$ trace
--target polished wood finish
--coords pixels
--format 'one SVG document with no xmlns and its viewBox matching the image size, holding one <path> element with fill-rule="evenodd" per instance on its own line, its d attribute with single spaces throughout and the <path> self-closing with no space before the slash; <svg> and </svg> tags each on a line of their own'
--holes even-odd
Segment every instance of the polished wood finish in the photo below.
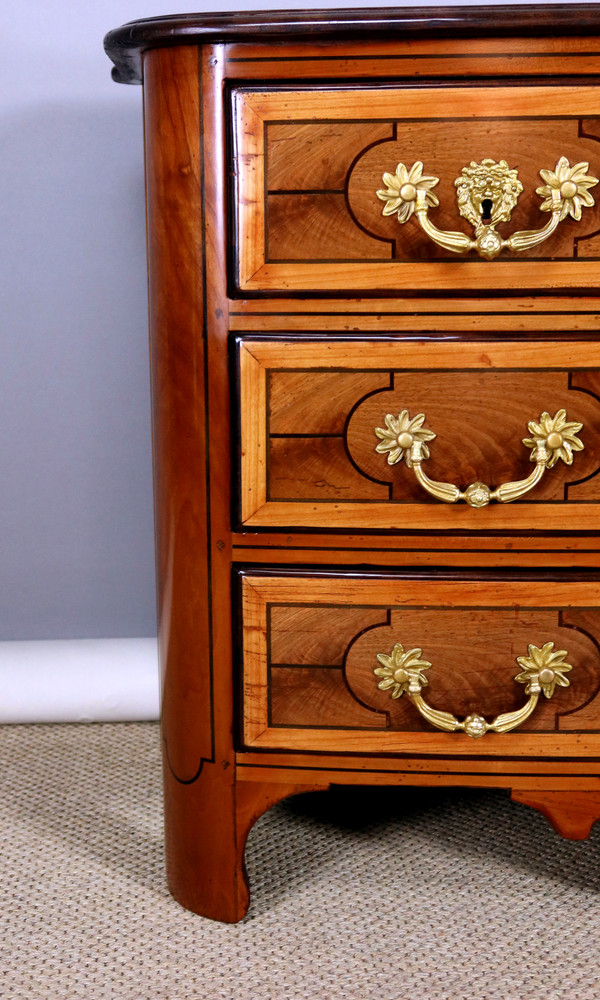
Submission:
<svg viewBox="0 0 600 1000">
<path fill-rule="evenodd" d="M 570 688 L 538 707 L 534 716 L 518 731 L 477 741 L 477 754 L 496 756 L 498 752 L 538 756 L 550 751 L 545 733 L 566 733 L 560 742 L 564 754 L 596 753 L 600 747 L 600 613 L 597 609 L 600 579 L 520 579 L 452 577 L 414 575 L 327 574 L 267 575 L 242 577 L 243 665 L 243 713 L 245 747 L 329 751 L 340 750 L 388 753 L 443 753 L 448 735 L 430 730 L 407 699 L 390 700 L 389 693 L 379 691 L 374 673 L 378 652 L 389 653 L 397 641 L 407 648 L 419 647 L 433 666 L 429 672 L 430 698 L 435 707 L 463 717 L 475 711 L 489 717 L 518 708 L 523 701 L 523 687 L 514 683 L 517 655 L 526 655 L 529 643 L 555 642 L 555 648 L 567 648 L 573 668 Z M 474 753 L 472 740 L 464 736 L 453 741 L 453 753 Z"/>
<path fill-rule="evenodd" d="M 312 339 L 241 340 L 239 346 L 241 451 L 240 474 L 240 524 L 249 527 L 327 527 L 365 529 L 528 530 L 534 529 L 587 530 L 598 512 L 600 452 L 599 343 L 574 341 L 490 342 L 371 340 L 330 340 L 324 336 Z M 529 453 L 522 443 L 529 422 L 546 410 L 553 414 L 561 408 L 584 425 L 585 448 L 570 467 L 560 462 L 522 503 L 476 510 L 437 503 L 425 495 L 404 463 L 391 467 L 376 450 L 375 428 L 383 425 L 386 413 L 426 413 L 428 427 L 437 433 L 426 469 L 434 478 L 464 486 L 479 479 L 493 486 L 529 475 Z"/>
<path fill-rule="evenodd" d="M 145 102 L 153 430 L 155 473 L 159 646 L 162 677 L 162 728 L 164 755 L 166 855 L 169 884 L 174 895 L 187 907 L 228 920 L 239 919 L 248 894 L 242 879 L 235 821 L 235 793 L 231 741 L 223 747 L 214 698 L 211 604 L 205 599 L 210 587 L 208 486 L 205 475 L 207 464 L 206 392 L 207 336 L 205 318 L 204 249 L 202 231 L 193 222 L 202 212 L 203 160 L 199 134 L 198 51 L 190 48 L 178 53 L 173 50 L 157 50 L 145 59 Z M 202 837 L 202 831 L 219 831 L 216 836 Z"/>
<path fill-rule="evenodd" d="M 555 37 L 494 38 L 461 37 L 460 45 L 442 46 L 434 38 L 413 38 L 409 46 L 399 47 L 398 42 L 370 41 L 366 35 L 361 42 L 323 42 L 315 52 L 301 44 L 286 44 L 286 78 L 295 82 L 302 80 L 313 81 L 324 76 L 331 80 L 356 79 L 380 80 L 386 83 L 397 78 L 493 77 L 501 79 L 518 75 L 521 80 L 547 76 L 557 79 L 573 77 L 574 65 L 567 56 L 577 54 L 576 73 L 581 76 L 597 76 L 597 38 L 587 36 L 583 47 L 581 38 L 575 39 L 564 35 Z M 259 80 L 263 82 L 281 78 L 281 61 L 274 46 L 256 41 L 252 44 L 231 43 L 227 47 L 227 74 L 231 80 Z M 545 19 L 559 8 L 545 6 L 538 17 Z M 499 9 L 494 5 L 487 11 Z"/>
<path fill-rule="evenodd" d="M 142 61 L 145 51 L 159 47 L 242 41 L 246 55 L 251 43 L 266 38 L 271 42 L 286 42 L 291 49 L 295 40 L 314 44 L 315 48 L 330 39 L 359 39 L 359 51 L 372 40 L 400 39 L 423 45 L 423 36 L 435 39 L 452 39 L 475 36 L 498 36 L 502 38 L 502 53 L 507 51 L 506 35 L 533 37 L 538 46 L 540 36 L 558 35 L 560 48 L 568 51 L 568 35 L 580 35 L 585 41 L 585 51 L 590 51 L 590 36 L 600 32 L 600 10 L 598 4 L 574 3 L 567 9 L 562 6 L 533 5 L 511 6 L 504 5 L 445 8 L 441 15 L 439 7 L 424 6 L 405 9 L 371 9 L 288 11 L 188 14 L 145 19 L 124 25 L 109 32 L 105 39 L 106 52 L 115 63 L 113 78 L 119 82 L 140 83 L 143 78 Z M 447 46 L 434 44 L 434 51 L 442 53 Z M 304 60 L 311 46 L 303 46 L 302 53 Z M 509 72 L 514 73 L 516 68 L 511 65 Z"/>
<path fill-rule="evenodd" d="M 582 791 L 576 794 L 557 791 L 548 791 L 520 789 L 513 789 L 512 798 L 516 801 L 532 807 L 543 813 L 552 825 L 556 832 L 568 839 L 579 840 L 587 838 L 593 825 L 600 817 L 600 791 Z"/>
<path fill-rule="evenodd" d="M 397 163 L 425 162 L 425 172 L 441 178 L 435 220 L 441 229 L 465 229 L 456 207 L 454 181 L 464 165 L 487 156 L 500 160 L 512 154 L 528 195 L 520 199 L 507 232 L 540 227 L 548 220 L 539 213 L 539 199 L 534 194 L 542 168 L 553 170 L 561 154 L 573 161 L 599 161 L 597 90 L 587 84 L 558 86 L 552 85 L 511 87 L 480 84 L 476 87 L 444 87 L 443 102 L 439 88 L 334 88 L 234 90 L 232 99 L 238 238 L 237 284 L 243 294 L 319 290 L 403 291 L 407 289 L 455 291 L 483 287 L 491 289 L 597 287 L 600 278 L 595 235 L 600 223 L 599 205 L 578 224 L 570 222 L 534 251 L 491 262 L 441 251 L 411 221 L 400 227 L 395 217 L 382 217 L 381 203 L 374 197 L 385 171 L 394 173 Z M 362 146 L 357 141 L 357 126 L 372 121 L 376 123 L 373 140 Z M 306 168 L 307 179 L 300 191 L 294 166 L 287 180 L 282 165 L 290 160 Z M 298 121 L 300 135 L 282 136 L 280 121 Z M 324 123 L 332 123 L 332 138 L 323 143 Z M 387 138 L 381 138 L 381 120 L 387 123 Z M 309 180 L 318 189 L 307 194 Z M 271 122 L 279 126 L 272 138 Z M 339 189 L 322 190 L 335 182 Z"/>
<path fill-rule="evenodd" d="M 421 159 L 428 173 L 441 178 L 435 192 L 441 202 L 435 213 L 435 224 L 442 229 L 464 228 L 457 210 L 454 182 L 464 166 L 487 157 L 500 161 L 508 150 L 518 150 L 519 177 L 526 191 L 533 193 L 540 185 L 539 166 L 556 162 L 558 148 L 572 162 L 598 159 L 598 118 L 515 118 L 495 120 L 491 131 L 488 119 L 433 121 L 414 117 L 415 93 L 405 97 L 396 91 L 394 99 L 398 109 L 410 104 L 411 116 L 405 120 L 398 116 L 390 123 L 334 121 L 264 126 L 266 162 L 265 177 L 266 200 L 264 213 L 267 236 L 266 255 L 271 262 L 286 258 L 290 262 L 392 258 L 406 262 L 461 259 L 432 243 L 417 225 L 399 227 L 395 218 L 385 218 L 373 194 L 382 184 L 383 170 L 394 171 L 400 161 L 409 166 Z M 559 227 L 552 237 L 528 253 L 527 260 L 599 256 L 596 235 L 600 224 L 600 206 L 596 205 L 579 222 Z M 512 230 L 532 229 L 540 225 L 539 198 L 521 198 L 511 215 Z M 373 92 L 372 115 L 379 111 L 380 91 Z M 472 102 L 467 94 L 463 99 L 463 115 Z M 488 97 L 477 90 L 477 106 Z M 335 105 L 330 93 L 327 107 Z"/>
<path fill-rule="evenodd" d="M 112 32 L 106 42 L 120 80 L 144 80 L 148 213 L 149 285 L 167 870 L 171 892 L 192 911 L 227 922 L 241 919 L 250 901 L 242 857 L 248 829 L 266 808 L 288 795 L 338 784 L 457 785 L 511 789 L 514 798 L 544 812 L 564 836 L 583 837 L 600 814 L 600 625 L 599 610 L 600 325 L 598 207 L 522 258 L 454 260 L 382 214 L 372 188 L 407 150 L 445 177 L 440 219 L 455 219 L 452 185 L 460 156 L 498 155 L 517 162 L 527 184 L 514 225 L 537 226 L 536 172 L 564 154 L 600 170 L 600 4 L 547 7 L 438 9 L 185 16 L 140 22 Z M 375 449 L 374 425 L 402 407 L 423 411 L 436 435 L 428 471 L 437 479 L 519 479 L 530 470 L 525 424 L 561 407 L 583 424 L 584 451 L 549 472 L 529 498 L 480 510 L 442 504 L 419 494 L 404 463 L 391 469 Z M 433 664 L 427 694 L 434 706 L 462 715 L 474 708 L 490 716 L 520 704 L 515 657 L 550 639 L 573 655 L 572 685 L 541 705 L 522 730 L 475 739 L 430 729 L 403 699 L 392 704 L 373 674 L 376 654 L 397 641 L 420 647 Z"/>
<path fill-rule="evenodd" d="M 208 501 L 206 484 L 197 482 L 197 469 L 206 469 L 205 383 L 204 374 L 206 349 L 201 232 L 192 224 L 193 214 L 201 212 L 202 169 L 198 131 L 197 52 L 189 48 L 178 57 L 172 50 L 160 50 L 147 59 L 145 92 L 146 172 L 148 199 L 148 239 L 153 426 L 160 660 L 162 672 L 163 735 L 170 769 L 179 781 L 191 782 L 213 753 L 210 702 L 211 677 L 205 654 L 199 662 L 198 649 L 206 650 L 210 643 L 209 609 L 204 598 L 210 579 L 206 556 L 208 540 Z"/>
</svg>

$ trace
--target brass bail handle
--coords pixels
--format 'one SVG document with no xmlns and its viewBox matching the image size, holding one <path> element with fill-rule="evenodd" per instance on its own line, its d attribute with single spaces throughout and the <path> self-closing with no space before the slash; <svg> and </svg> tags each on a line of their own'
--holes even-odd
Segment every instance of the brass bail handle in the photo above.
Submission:
<svg viewBox="0 0 600 1000">
<path fill-rule="evenodd" d="M 567 216 L 579 222 L 583 207 L 593 207 L 594 200 L 588 189 L 598 184 L 598 179 L 588 174 L 589 163 L 582 161 L 571 166 L 567 158 L 561 155 L 554 170 L 541 169 L 539 173 L 545 183 L 535 191 L 543 200 L 539 210 L 551 213 L 549 221 L 540 229 L 518 231 L 507 239 L 502 238 L 495 228 L 497 224 L 509 221 L 523 188 L 516 169 L 511 169 L 505 159 L 498 162 L 486 157 L 479 163 L 472 161 L 455 181 L 459 213 L 475 228 L 474 239 L 463 233 L 438 229 L 429 218 L 429 209 L 440 204 L 432 189 L 440 182 L 438 177 L 423 175 L 423 162 L 417 161 L 409 168 L 399 162 L 394 174 L 385 172 L 382 179 L 386 187 L 376 192 L 378 198 L 385 202 L 382 212 L 384 216 L 396 215 L 401 225 L 414 217 L 425 233 L 438 245 L 451 252 L 464 253 L 474 250 L 485 259 L 492 260 L 504 249 L 514 252 L 527 251 L 547 239 Z"/>
<path fill-rule="evenodd" d="M 428 682 L 424 672 L 433 665 L 422 657 L 422 648 L 406 649 L 397 641 L 390 654 L 376 654 L 380 665 L 373 671 L 379 679 L 378 688 L 389 692 L 392 698 L 396 699 L 406 694 L 422 716 L 435 727 L 448 732 L 462 731 L 471 738 L 479 738 L 490 732 L 499 733 L 507 732 L 522 724 L 534 711 L 542 692 L 547 699 L 551 698 L 557 686 L 568 687 L 571 683 L 564 675 L 573 668 L 564 658 L 568 655 L 566 650 L 555 650 L 553 641 L 548 641 L 541 648 L 530 643 L 527 656 L 519 656 L 515 659 L 522 669 L 515 677 L 515 681 L 525 685 L 525 694 L 530 697 L 520 709 L 499 715 L 490 722 L 478 713 L 472 713 L 461 721 L 451 713 L 432 708 L 423 698 L 421 692 Z"/>
<path fill-rule="evenodd" d="M 430 451 L 427 443 L 436 437 L 435 433 L 423 426 L 426 418 L 423 412 L 411 418 L 407 410 L 402 410 L 398 416 L 391 414 L 385 415 L 385 427 L 375 427 L 375 434 L 379 441 L 375 449 L 378 453 L 387 454 L 387 464 L 393 465 L 403 461 L 412 470 L 418 482 L 429 494 L 445 503 L 454 503 L 463 500 L 471 507 L 480 508 L 487 506 L 493 500 L 503 503 L 512 502 L 531 490 L 541 479 L 547 469 L 552 468 L 559 459 L 571 466 L 575 452 L 583 450 L 584 446 L 577 435 L 584 425 L 578 422 L 568 421 L 566 411 L 561 408 L 552 418 L 548 412 L 543 412 L 538 421 L 530 421 L 528 427 L 531 437 L 523 439 L 523 444 L 531 450 L 530 460 L 536 465 L 528 477 L 521 480 L 505 483 L 493 489 L 481 482 L 474 482 L 463 491 L 456 485 L 430 479 L 423 470 L 422 463 L 430 457 Z"/>
</svg>

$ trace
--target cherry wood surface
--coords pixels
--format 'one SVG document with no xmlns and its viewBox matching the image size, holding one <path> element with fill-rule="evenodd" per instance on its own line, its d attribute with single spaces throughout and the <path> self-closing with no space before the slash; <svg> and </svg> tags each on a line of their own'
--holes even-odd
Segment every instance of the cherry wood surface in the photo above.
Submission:
<svg viewBox="0 0 600 1000">
<path fill-rule="evenodd" d="M 600 209 L 597 205 L 577 223 L 569 219 L 548 241 L 526 254 L 503 255 L 493 262 L 443 251 L 430 241 L 412 220 L 401 227 L 394 216 L 384 217 L 376 191 L 383 186 L 383 172 L 394 173 L 397 163 L 424 162 L 425 172 L 439 178 L 440 207 L 431 210 L 431 217 L 441 229 L 465 229 L 456 208 L 454 181 L 463 167 L 486 156 L 518 165 L 524 189 L 506 232 L 542 227 L 547 221 L 536 193 L 542 168 L 553 170 L 562 154 L 574 162 L 598 162 L 598 106 L 595 88 L 586 84 L 506 87 L 481 82 L 478 86 L 401 88 L 310 88 L 234 89 L 232 97 L 238 236 L 237 282 L 242 293 L 321 289 L 402 290 L 409 288 L 455 290 L 475 287 L 559 289 L 568 286 L 597 287 Z M 362 147 L 360 126 L 374 122 L 374 138 Z M 298 133 L 281 131 L 280 121 L 298 121 Z M 286 164 L 294 164 L 287 179 Z M 380 135 L 387 123 L 387 136 Z"/>
<path fill-rule="evenodd" d="M 569 338 L 577 341 L 585 352 L 584 343 L 594 343 L 600 323 L 600 303 L 595 296 L 552 295 L 536 298 L 528 296 L 499 298 L 483 290 L 476 298 L 446 297 L 442 300 L 419 295 L 418 299 L 405 297 L 352 299 L 302 298 L 246 299 L 230 301 L 229 318 L 230 331 L 242 334 L 282 334 L 283 330 L 290 333 L 372 335 L 412 338 L 417 334 L 421 341 L 450 341 L 458 337 L 463 341 L 487 339 L 494 342 L 554 341 Z"/>
<path fill-rule="evenodd" d="M 518 230 L 539 228 L 549 217 L 539 209 L 542 200 L 535 190 L 542 185 L 541 168 L 553 170 L 560 155 L 566 156 L 570 163 L 586 161 L 593 165 L 592 173 L 600 167 L 600 146 L 595 132 L 600 132 L 599 118 L 519 118 L 494 120 L 487 117 L 473 121 L 467 97 L 464 120 L 433 122 L 399 118 L 394 122 L 392 138 L 387 142 L 370 143 L 361 152 L 357 148 L 346 179 L 348 208 L 359 226 L 374 237 L 392 242 L 393 258 L 404 261 L 461 260 L 458 256 L 435 246 L 416 224 L 399 225 L 396 218 L 382 216 L 382 204 L 372 194 L 382 186 L 382 170 L 394 172 L 399 161 L 410 167 L 417 160 L 424 162 L 425 172 L 441 179 L 435 190 L 440 203 L 430 217 L 440 229 L 473 231 L 458 213 L 455 182 L 463 167 L 488 157 L 498 162 L 503 159 L 518 170 L 518 176 L 524 188 L 508 222 L 498 228 L 505 237 Z M 527 259 L 567 259 L 598 256 L 597 232 L 600 227 L 600 205 L 594 205 L 580 220 L 559 226 L 551 238 L 527 252 Z M 509 258 L 519 267 L 523 257 L 518 254 Z"/>
<path fill-rule="evenodd" d="M 341 528 L 441 527 L 451 530 L 554 528 L 580 530 L 588 528 L 600 497 L 597 472 L 600 466 L 600 380 L 593 366 L 600 360 L 597 341 L 578 345 L 575 341 L 506 343 L 376 340 L 330 340 L 325 336 L 309 340 L 240 341 L 240 521 L 246 526 L 324 527 L 332 523 Z M 492 486 L 526 477 L 530 469 L 530 452 L 522 443 L 530 424 L 546 411 L 553 415 L 563 407 L 571 420 L 583 423 L 584 452 L 577 453 L 571 467 L 559 462 L 533 491 L 516 503 L 473 511 L 462 505 L 446 505 L 430 497 L 417 483 L 404 461 L 390 468 L 385 455 L 377 454 L 375 428 L 384 426 L 386 413 L 426 413 L 426 426 L 436 433 L 425 469 L 432 478 L 464 487 L 479 479 Z M 574 368 L 558 368 L 568 357 Z"/>
<path fill-rule="evenodd" d="M 339 574 L 320 575 L 316 570 L 302 576 L 242 576 L 244 731 L 247 745 L 295 749 L 334 749 L 342 739 L 346 747 L 401 751 L 419 746 L 418 732 L 426 734 L 423 743 L 441 753 L 466 753 L 474 742 L 462 734 L 433 733 L 406 698 L 395 700 L 376 686 L 377 653 L 389 654 L 397 641 L 406 649 L 420 648 L 431 665 L 425 697 L 434 707 L 463 717 L 475 711 L 489 717 L 518 708 L 525 700 L 522 687 L 513 680 L 520 670 L 515 657 L 527 654 L 529 646 L 553 641 L 556 649 L 566 649 L 573 668 L 569 687 L 538 706 L 534 715 L 514 734 L 501 736 L 502 746 L 536 743 L 523 733 L 564 732 L 564 753 L 597 744 L 600 725 L 600 614 L 596 609 L 600 583 L 592 578 L 587 583 L 569 576 L 552 580 L 480 580 L 454 575 L 451 584 L 437 577 L 426 581 L 417 576 L 353 574 L 351 580 Z M 489 750 L 487 737 L 477 743 L 483 753 Z M 498 741 L 491 737 L 491 751 L 498 753 Z M 583 734 L 594 734 L 589 745 Z"/>
<path fill-rule="evenodd" d="M 391 699 L 389 693 L 379 691 L 374 673 L 378 653 L 390 653 L 396 641 L 406 648 L 423 648 L 423 656 L 432 663 L 427 696 L 433 706 L 463 717 L 475 711 L 489 717 L 517 709 L 523 701 L 523 686 L 515 684 L 516 654 L 526 655 L 530 641 L 540 646 L 551 639 L 557 648 L 567 648 L 569 661 L 577 666 L 570 676 L 570 687 L 548 702 L 543 698 L 535 713 L 520 730 L 598 730 L 600 726 L 600 705 L 593 703 L 600 685 L 600 663 L 598 655 L 600 620 L 595 612 L 535 611 L 513 608 L 496 610 L 380 609 L 377 623 L 371 624 L 374 612 L 362 612 L 359 629 L 353 636 L 344 635 L 343 609 L 329 607 L 321 610 L 321 629 L 326 622 L 344 637 L 346 645 L 341 658 L 332 657 L 314 643 L 315 635 L 310 631 L 298 634 L 296 642 L 283 659 L 277 647 L 281 628 L 287 636 L 305 610 L 289 607 L 282 623 L 282 608 L 271 608 L 268 623 L 269 659 L 270 725 L 334 728 L 391 728 L 395 730 L 428 731 L 429 727 L 406 698 Z"/>
<path fill-rule="evenodd" d="M 394 216 L 385 218 L 375 192 L 383 186 L 382 172 L 394 172 L 399 161 L 409 167 L 419 159 L 425 166 L 425 172 L 441 179 L 435 190 L 441 204 L 430 214 L 438 228 L 470 230 L 458 213 L 454 182 L 465 165 L 488 157 L 517 166 L 524 190 L 508 222 L 501 227 L 503 233 L 539 227 L 547 220 L 538 210 L 542 200 L 534 192 L 541 185 L 540 167 L 554 168 L 559 155 L 565 155 L 572 164 L 584 160 L 600 165 L 600 148 L 596 134 L 599 124 L 597 117 L 533 120 L 529 118 L 433 121 L 402 117 L 403 110 L 413 102 L 398 97 L 397 119 L 389 123 L 317 123 L 266 127 L 265 134 L 267 203 L 264 210 L 267 230 L 266 259 L 296 261 L 367 258 L 376 260 L 391 257 L 402 261 L 460 260 L 457 256 L 434 245 L 415 223 L 400 226 Z M 598 257 L 596 234 L 600 226 L 600 207 L 596 205 L 576 221 L 560 226 L 550 239 L 528 252 L 527 258 Z"/>
<path fill-rule="evenodd" d="M 192 214 L 201 212 L 202 168 L 198 130 L 197 50 L 187 49 L 178 54 L 171 50 L 160 50 L 147 59 L 145 96 L 146 160 L 151 355 L 159 637 L 162 678 L 163 736 L 170 768 L 178 780 L 191 781 L 212 753 L 211 682 L 206 656 L 198 660 L 198 649 L 207 649 L 210 635 L 209 609 L 204 598 L 209 584 L 209 567 L 207 562 L 208 500 L 206 483 L 198 480 L 194 470 L 206 468 L 205 385 L 203 375 L 207 347 L 203 325 L 204 292 L 201 231 L 191 224 Z"/>
<path fill-rule="evenodd" d="M 549 791 L 521 789 L 513 789 L 512 798 L 516 801 L 537 809 L 545 815 L 557 832 L 568 839 L 580 840 L 588 837 L 594 823 L 600 816 L 600 792 L 585 791 L 574 794 L 555 791 Z"/>
<path fill-rule="evenodd" d="M 524 116 L 552 117 L 571 157 L 580 147 L 591 160 L 600 112 L 595 79 L 600 55 L 600 7 L 539 17 L 530 8 L 453 13 L 444 24 L 430 11 L 351 14 L 169 17 L 120 30 L 107 42 L 123 79 L 144 78 L 151 353 L 167 870 L 171 892 L 192 911 L 227 922 L 242 919 L 250 900 L 242 856 L 247 832 L 258 815 L 284 796 L 337 783 L 482 786 L 512 789 L 515 798 L 543 811 L 565 836 L 584 836 L 600 814 L 599 664 L 597 488 L 600 297 L 592 227 L 574 244 L 572 226 L 547 251 L 554 259 L 447 262 L 387 235 L 362 204 L 374 142 L 396 157 L 399 95 L 413 102 L 403 121 L 460 120 L 467 91 L 478 102 L 471 135 L 486 112 L 518 132 Z M 403 405 L 422 409 L 437 434 L 427 472 L 443 479 L 526 475 L 531 466 L 522 439 L 532 404 L 583 420 L 585 448 L 572 467 L 553 470 L 536 501 L 474 511 L 418 500 L 404 466 L 390 470 L 370 439 L 370 422 Z M 571 686 L 542 707 L 524 731 L 473 739 L 429 730 L 401 703 L 390 707 L 372 676 L 379 639 L 419 645 L 433 664 L 427 694 L 436 706 L 457 712 L 507 710 L 519 702 L 514 659 L 548 637 L 576 655 Z M 385 262 L 351 256 L 375 245 Z M 534 184 L 534 152 L 526 149 L 527 186 Z M 461 659 L 456 636 L 477 650 L 474 658 Z M 243 619 L 237 585 L 247 586 Z"/>
<path fill-rule="evenodd" d="M 426 468 L 434 478 L 467 484 L 477 479 L 496 483 L 517 479 L 525 473 L 530 452 L 522 444 L 530 420 L 539 420 L 540 413 L 565 408 L 570 419 L 584 424 L 586 446 L 570 468 L 562 462 L 552 476 L 546 476 L 527 500 L 575 501 L 582 495 L 587 499 L 600 499 L 599 484 L 590 480 L 600 467 L 600 376 L 596 373 L 586 379 L 585 394 L 577 394 L 577 381 L 567 372 L 432 372 L 364 374 L 364 384 L 350 405 L 337 393 L 337 374 L 327 380 L 320 374 L 294 373 L 291 384 L 280 387 L 281 374 L 274 372 L 270 381 L 269 446 L 269 499 L 305 498 L 390 499 L 390 486 L 395 500 L 429 500 L 404 464 L 393 467 L 374 448 L 379 442 L 373 430 L 384 425 L 384 416 L 408 410 L 412 417 L 423 411 L 427 414 L 426 426 L 437 433 Z M 347 477 L 336 485 L 328 462 L 336 440 L 341 446 L 341 463 Z M 285 393 L 286 406 L 275 397 Z M 357 471 L 364 479 L 354 485 Z M 335 470 L 334 453 L 330 462 Z"/>
<path fill-rule="evenodd" d="M 473 533 L 456 536 L 438 535 L 426 530 L 414 533 L 396 532 L 392 535 L 381 532 L 364 535 L 350 535 L 344 532 L 314 535 L 306 532 L 262 533 L 245 531 L 233 535 L 232 555 L 236 562 L 248 562 L 273 566 L 318 565 L 326 562 L 333 567 L 340 566 L 421 567 L 425 569 L 449 567 L 524 568 L 529 567 L 576 568 L 597 568 L 600 563 L 600 539 L 597 535 L 577 534 L 520 533 L 510 536 Z"/>
<path fill-rule="evenodd" d="M 567 37 L 513 39 L 462 38 L 460 45 L 441 47 L 434 39 L 414 39 L 409 46 L 399 46 L 397 42 L 383 41 L 354 43 L 324 42 L 310 55 L 306 55 L 306 46 L 289 44 L 282 55 L 270 44 L 227 44 L 227 75 L 233 81 L 279 81 L 284 73 L 286 80 L 313 82 L 325 78 L 330 81 L 349 79 L 388 82 L 392 80 L 413 80 L 417 77 L 430 79 L 483 77 L 531 79 L 536 77 L 569 78 L 576 74 L 580 78 L 597 76 L 597 38 L 575 39 Z"/>
</svg>

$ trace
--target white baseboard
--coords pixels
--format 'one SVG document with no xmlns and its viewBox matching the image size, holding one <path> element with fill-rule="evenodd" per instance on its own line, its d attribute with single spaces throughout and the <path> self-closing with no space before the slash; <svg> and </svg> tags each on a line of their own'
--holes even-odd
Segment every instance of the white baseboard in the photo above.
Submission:
<svg viewBox="0 0 600 1000">
<path fill-rule="evenodd" d="M 0 723 L 137 721 L 158 719 L 159 709 L 159 686 L 156 639 L 96 639 L 0 642 Z"/>
</svg>

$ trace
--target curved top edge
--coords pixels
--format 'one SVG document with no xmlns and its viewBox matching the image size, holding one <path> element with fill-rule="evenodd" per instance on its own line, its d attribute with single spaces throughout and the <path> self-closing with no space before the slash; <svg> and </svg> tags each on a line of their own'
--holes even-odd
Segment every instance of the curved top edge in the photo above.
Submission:
<svg viewBox="0 0 600 1000">
<path fill-rule="evenodd" d="M 460 37 L 483 35 L 517 35 L 585 34 L 600 32 L 600 3 L 535 4 L 474 6 L 346 9 L 288 10 L 172 15 L 134 21 L 108 32 L 104 40 L 105 50 L 114 64 L 112 74 L 115 82 L 142 83 L 142 54 L 149 48 L 209 42 L 252 41 L 311 40 L 399 36 Z"/>
</svg>

